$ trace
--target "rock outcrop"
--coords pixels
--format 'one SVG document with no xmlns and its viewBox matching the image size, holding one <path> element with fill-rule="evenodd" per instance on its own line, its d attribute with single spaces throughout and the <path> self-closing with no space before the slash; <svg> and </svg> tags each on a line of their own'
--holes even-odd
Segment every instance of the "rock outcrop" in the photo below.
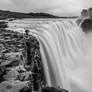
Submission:
<svg viewBox="0 0 92 92">
<path fill-rule="evenodd" d="M 40 49 L 38 40 L 33 36 L 32 35 L 28 36 L 27 36 L 23 34 L 17 33 L 19 32 L 14 32 L 10 31 L 0 30 L 0 61 L 0 92 L 31 92 L 33 90 L 39 90 L 39 87 L 43 84 L 44 86 L 44 76 L 41 61 Z"/>
</svg>

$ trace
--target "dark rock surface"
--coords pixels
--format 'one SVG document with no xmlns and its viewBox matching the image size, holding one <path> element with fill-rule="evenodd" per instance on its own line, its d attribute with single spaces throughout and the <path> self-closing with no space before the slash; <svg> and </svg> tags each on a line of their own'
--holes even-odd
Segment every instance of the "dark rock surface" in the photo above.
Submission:
<svg viewBox="0 0 92 92">
<path fill-rule="evenodd" d="M 67 90 L 57 87 L 43 87 L 41 90 L 41 92 L 69 92 Z"/>
<path fill-rule="evenodd" d="M 32 35 L 28 36 L 24 34 L 22 34 L 15 32 L 10 31 L 0 30 L 0 92 L 31 92 L 32 90 L 36 91 L 39 90 L 42 82 L 44 86 L 45 84 L 44 77 L 41 60 L 40 49 L 38 40 L 33 36 Z"/>
</svg>

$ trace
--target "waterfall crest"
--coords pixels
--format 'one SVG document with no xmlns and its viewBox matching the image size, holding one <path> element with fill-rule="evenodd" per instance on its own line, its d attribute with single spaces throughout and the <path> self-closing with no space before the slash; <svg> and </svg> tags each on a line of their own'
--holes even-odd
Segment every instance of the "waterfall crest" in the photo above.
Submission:
<svg viewBox="0 0 92 92">
<path fill-rule="evenodd" d="M 85 34 L 81 29 L 75 22 L 71 21 L 63 21 L 59 22 L 55 22 L 48 25 L 48 23 L 46 26 L 46 24 L 37 29 L 34 33 L 35 35 L 36 33 L 38 40 L 39 38 L 40 46 L 42 48 L 40 48 L 42 59 L 42 61 L 46 78 L 47 86 L 54 86 L 56 87 L 61 86 L 59 87 L 64 88 L 68 90 L 70 91 L 68 92 L 92 92 L 92 91 L 87 90 L 90 89 L 85 87 L 88 85 L 84 84 L 89 82 L 90 81 L 86 81 L 86 82 L 82 79 L 84 75 L 84 74 L 89 73 L 84 71 L 86 70 L 84 69 L 88 69 L 84 67 L 83 66 L 84 60 L 82 59 L 84 55 L 84 53 L 83 42 L 85 38 Z M 82 66 L 83 68 L 79 68 Z M 83 75 L 82 77 L 82 73 L 83 71 Z M 87 70 L 89 71 L 89 69 Z"/>
<path fill-rule="evenodd" d="M 47 81 L 47 85 L 50 86 L 59 86 L 63 88 L 69 89 L 70 91 L 69 82 L 67 78 L 67 74 L 66 71 L 71 68 L 71 69 L 75 68 L 76 64 L 76 62 L 73 62 L 77 57 L 76 53 L 81 55 L 81 43 L 80 39 L 84 38 L 83 37 L 83 35 L 81 35 L 82 31 L 79 31 L 79 32 L 76 30 L 79 30 L 79 26 L 78 28 L 77 25 L 71 21 L 67 22 L 68 21 L 61 21 L 63 22 L 58 22 L 52 23 L 48 25 L 44 25 L 40 28 L 38 28 L 38 36 L 40 43 L 43 62 L 44 69 Z M 76 34 L 77 31 L 77 34 L 78 35 L 74 35 Z M 68 67 L 66 70 L 66 66 Z M 75 37 L 75 39 L 72 38 Z M 79 37 L 78 39 L 76 38 Z M 71 56 L 72 55 L 74 56 Z"/>
</svg>

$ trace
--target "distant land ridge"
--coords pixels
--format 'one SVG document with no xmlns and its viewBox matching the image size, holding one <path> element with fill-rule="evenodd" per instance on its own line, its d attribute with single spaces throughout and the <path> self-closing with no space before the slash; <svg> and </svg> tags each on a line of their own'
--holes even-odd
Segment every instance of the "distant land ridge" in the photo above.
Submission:
<svg viewBox="0 0 92 92">
<path fill-rule="evenodd" d="M 12 18 L 17 19 L 30 18 L 76 18 L 78 16 L 70 17 L 61 17 L 50 14 L 46 13 L 31 13 L 33 12 L 29 13 L 25 13 L 15 12 L 10 11 L 0 10 L 0 20 Z"/>
</svg>

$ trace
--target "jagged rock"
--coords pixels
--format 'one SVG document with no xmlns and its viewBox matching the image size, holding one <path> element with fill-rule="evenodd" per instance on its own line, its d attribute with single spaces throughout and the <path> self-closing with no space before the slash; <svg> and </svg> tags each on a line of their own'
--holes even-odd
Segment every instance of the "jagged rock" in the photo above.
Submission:
<svg viewBox="0 0 92 92">
<path fill-rule="evenodd" d="M 7 71 L 6 75 L 5 75 L 2 77 L 6 80 L 16 80 L 19 74 L 17 70 L 12 68 L 13 69 L 11 69 L 8 71 Z"/>
<path fill-rule="evenodd" d="M 34 36 L 30 35 L 27 36 L 23 34 L 17 32 L 13 32 L 8 30 L 9 31 L 0 31 L 1 32 L 0 37 L 0 89 L 5 90 L 4 92 L 25 92 L 27 91 L 31 92 L 32 88 L 32 85 L 34 90 L 35 90 L 35 85 L 39 85 L 40 81 L 40 80 L 43 81 L 43 85 L 44 84 L 44 80 L 43 79 L 44 75 L 41 62 L 42 62 L 41 59 L 39 43 L 38 41 Z M 41 79 L 39 77 L 38 79 L 38 74 L 41 75 Z M 34 73 L 35 74 L 37 74 L 35 79 Z M 0 92 L 3 92 L 3 91 L 0 90 Z M 36 88 L 39 89 L 39 87 Z M 29 84 L 27 85 L 24 84 Z M 35 83 L 32 83 L 33 82 Z M 14 84 L 15 83 L 17 84 Z"/>
<path fill-rule="evenodd" d="M 25 87 L 20 90 L 17 92 L 32 92 L 32 88 L 30 87 Z"/>
<path fill-rule="evenodd" d="M 30 76 L 32 76 L 32 72 L 22 72 L 24 73 L 20 73 L 19 77 L 18 75 L 19 80 L 23 81 L 28 80 L 29 80 L 29 77 L 31 80 Z"/>
<path fill-rule="evenodd" d="M 28 84 L 29 81 L 22 82 L 18 80 L 17 81 L 11 80 L 9 81 L 5 81 L 0 84 L 0 92 L 17 92 L 23 88 L 29 85 Z"/>
</svg>

